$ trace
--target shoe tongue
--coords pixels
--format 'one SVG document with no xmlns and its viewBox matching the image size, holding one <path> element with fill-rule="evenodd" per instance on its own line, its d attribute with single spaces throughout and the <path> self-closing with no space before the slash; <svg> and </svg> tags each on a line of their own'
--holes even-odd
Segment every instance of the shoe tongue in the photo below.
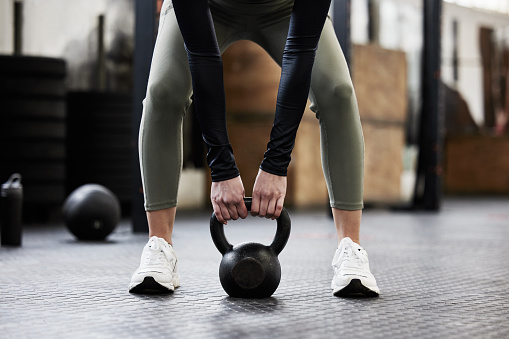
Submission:
<svg viewBox="0 0 509 339">
<path fill-rule="evenodd" d="M 154 236 L 154 237 L 151 238 L 149 243 L 150 243 L 149 247 L 153 250 L 159 250 L 161 247 L 160 241 L 159 238 L 158 238 Z"/>
<path fill-rule="evenodd" d="M 355 244 L 354 243 L 351 239 L 352 238 L 346 237 L 342 239 L 339 246 L 341 248 L 349 247 L 353 245 L 351 244 Z"/>
</svg>

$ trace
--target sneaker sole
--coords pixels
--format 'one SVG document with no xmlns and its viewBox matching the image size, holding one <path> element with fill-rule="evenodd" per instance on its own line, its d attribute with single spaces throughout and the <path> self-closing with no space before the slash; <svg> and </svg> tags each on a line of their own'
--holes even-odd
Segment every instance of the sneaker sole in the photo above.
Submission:
<svg viewBox="0 0 509 339">
<path fill-rule="evenodd" d="M 363 285 L 359 279 L 352 279 L 350 283 L 345 287 L 332 294 L 337 297 L 354 298 L 367 298 L 378 297 L 379 293 L 376 292 Z"/>
<path fill-rule="evenodd" d="M 152 277 L 145 277 L 143 281 L 139 284 L 133 287 L 129 291 L 130 293 L 139 294 L 170 294 L 174 292 L 174 289 L 169 288 L 160 284 Z"/>
</svg>

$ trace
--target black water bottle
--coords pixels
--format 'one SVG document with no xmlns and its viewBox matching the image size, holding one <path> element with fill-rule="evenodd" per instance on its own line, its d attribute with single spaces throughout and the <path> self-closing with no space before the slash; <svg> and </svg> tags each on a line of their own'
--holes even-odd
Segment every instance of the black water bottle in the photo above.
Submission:
<svg viewBox="0 0 509 339">
<path fill-rule="evenodd" d="M 22 230 L 22 212 L 23 190 L 21 182 L 21 175 L 15 172 L 1 187 L 1 213 L 0 211 L 1 242 L 2 246 L 6 245 L 11 246 L 21 246 Z"/>
</svg>

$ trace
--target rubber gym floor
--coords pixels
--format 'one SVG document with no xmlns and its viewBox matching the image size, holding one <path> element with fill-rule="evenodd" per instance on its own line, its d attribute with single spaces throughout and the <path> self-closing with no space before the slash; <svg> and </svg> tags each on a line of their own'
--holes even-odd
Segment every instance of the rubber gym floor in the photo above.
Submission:
<svg viewBox="0 0 509 339">
<path fill-rule="evenodd" d="M 289 242 L 279 257 L 282 267 L 282 280 L 273 297 L 265 299 L 236 299 L 227 296 L 219 283 L 218 268 L 221 257 L 211 241 L 208 221 L 209 211 L 178 213 L 174 235 L 174 245 L 178 256 L 181 285 L 172 295 L 130 295 L 126 289 L 132 273 L 137 267 L 147 234 L 132 234 L 129 220 L 124 220 L 106 242 L 78 242 L 62 224 L 25 226 L 22 248 L 1 247 L 0 252 L 0 338 L 355 338 L 509 338 L 509 197 L 489 198 L 447 198 L 440 213 L 394 211 L 383 209 L 365 209 L 361 234 L 362 244 L 369 253 L 371 267 L 381 290 L 380 297 L 373 299 L 343 299 L 332 296 L 330 289 L 332 270 L 330 263 L 337 243 L 332 221 L 325 211 L 302 212 L 290 210 L 292 232 Z M 225 231 L 230 242 L 252 241 L 271 243 L 276 222 L 253 217 L 244 220 L 229 223 Z"/>
</svg>

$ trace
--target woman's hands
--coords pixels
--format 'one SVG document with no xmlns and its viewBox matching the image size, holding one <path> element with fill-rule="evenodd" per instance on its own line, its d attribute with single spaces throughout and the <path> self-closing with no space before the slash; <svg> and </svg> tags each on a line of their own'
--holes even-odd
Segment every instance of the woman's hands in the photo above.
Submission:
<svg viewBox="0 0 509 339">
<path fill-rule="evenodd" d="M 253 188 L 251 211 L 251 215 L 269 218 L 273 220 L 279 217 L 282 210 L 286 193 L 287 184 L 287 180 L 286 176 L 279 176 L 271 174 L 260 169 Z M 211 188 L 211 200 L 213 207 L 214 213 L 219 222 L 226 224 L 228 220 L 237 220 L 239 217 L 243 219 L 247 217 L 248 213 L 244 201 L 244 188 L 240 176 L 231 179 L 218 182 L 213 182 Z"/>
</svg>

